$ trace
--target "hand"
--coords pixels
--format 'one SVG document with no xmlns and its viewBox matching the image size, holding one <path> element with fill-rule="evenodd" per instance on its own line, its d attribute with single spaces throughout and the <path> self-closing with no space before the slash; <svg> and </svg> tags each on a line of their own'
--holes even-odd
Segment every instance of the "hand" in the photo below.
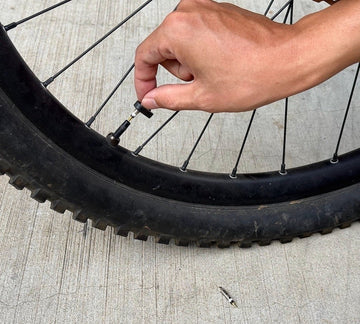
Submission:
<svg viewBox="0 0 360 324">
<path fill-rule="evenodd" d="M 349 9 L 336 12 L 330 10 L 338 6 L 355 3 L 359 9 L 360 0 L 344 0 L 324 10 L 319 14 L 311 15 L 291 26 L 275 23 L 265 17 L 226 3 L 219 3 L 209 0 L 181 0 L 176 12 L 171 13 L 159 27 L 137 49 L 135 61 L 135 85 L 138 98 L 147 109 L 162 107 L 175 110 L 188 109 L 197 109 L 213 112 L 250 110 L 312 87 L 359 59 L 358 54 L 354 55 L 344 50 L 344 43 L 350 40 L 349 35 L 336 36 L 336 25 L 344 23 L 344 19 L 339 20 L 339 16 L 351 15 Z M 159 63 L 180 79 L 189 82 L 185 84 L 164 85 L 157 88 L 156 76 Z M 358 9 L 356 17 L 351 20 L 356 27 L 356 32 L 360 35 Z M 325 28 L 328 21 L 332 22 L 331 33 Z"/>
</svg>

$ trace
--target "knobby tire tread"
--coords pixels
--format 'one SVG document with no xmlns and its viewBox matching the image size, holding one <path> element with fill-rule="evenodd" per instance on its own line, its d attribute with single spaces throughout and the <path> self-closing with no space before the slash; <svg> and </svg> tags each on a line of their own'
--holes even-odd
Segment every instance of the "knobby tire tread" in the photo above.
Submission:
<svg viewBox="0 0 360 324">
<path fill-rule="evenodd" d="M 169 197 L 151 191 L 159 187 L 154 180 L 163 167 L 145 159 L 134 160 L 124 148 L 108 149 L 105 139 L 93 133 L 93 146 L 87 142 L 85 126 L 81 122 L 70 116 L 43 87 L 19 56 L 2 28 L 0 32 L 0 173 L 10 176 L 9 183 L 18 189 L 28 188 L 31 192 L 31 197 L 41 203 L 51 201 L 51 208 L 61 213 L 70 210 L 75 220 L 85 223 L 90 219 L 94 227 L 103 230 L 110 226 L 114 228 L 116 234 L 126 236 L 133 231 L 135 239 L 144 240 L 153 235 L 157 243 L 167 244 L 173 239 L 177 245 L 185 246 L 194 241 L 199 247 L 209 247 L 214 244 L 223 249 L 235 243 L 247 248 L 254 242 L 267 246 L 273 239 L 286 243 L 296 237 L 307 237 L 314 233 L 328 233 L 338 227 L 343 228 L 360 219 L 360 182 L 359 154 L 350 154 L 336 166 L 330 166 L 328 162 L 320 164 L 317 170 L 317 177 L 322 181 L 320 190 L 316 187 L 319 183 L 312 181 L 313 191 L 307 196 L 296 199 L 286 195 L 294 183 L 304 191 L 308 181 L 303 179 L 299 171 L 286 188 L 282 186 L 283 177 L 277 183 L 272 175 L 257 179 L 265 201 L 262 205 L 249 194 L 244 203 L 231 197 L 225 204 L 223 192 L 224 183 L 235 186 L 241 183 L 225 181 L 221 176 L 207 179 L 202 175 L 195 173 L 179 178 L 182 182 L 182 189 L 187 188 L 192 180 L 191 196 L 184 192 L 180 195 L 176 189 Z M 175 178 L 172 169 L 164 165 L 163 185 L 168 184 L 164 193 L 168 195 Z M 210 190 L 220 191 L 220 195 L 209 195 L 196 187 L 197 179 L 213 182 Z M 329 177 L 329 169 L 347 177 L 343 189 Z M 95 157 L 88 155 L 100 149 L 104 152 L 109 149 L 108 160 L 90 161 Z M 122 167 L 126 173 L 132 172 L 126 183 L 117 173 Z M 253 175 L 245 177 L 245 194 L 249 183 L 255 183 Z M 147 179 L 146 187 L 139 181 L 148 173 L 152 173 L 152 178 Z M 48 125 L 50 118 L 63 117 L 54 125 Z M 74 142 L 73 128 L 83 135 Z M 111 170 L 104 162 L 113 162 L 118 169 Z M 81 154 L 76 157 L 75 152 L 85 147 Z M 274 193 L 267 197 L 270 186 Z M 272 202 L 278 194 L 282 199 Z M 276 184 L 282 193 L 274 189 Z M 132 168 L 137 162 L 137 169 Z"/>
<path fill-rule="evenodd" d="M 316 233 L 327 234 L 337 227 L 344 228 L 360 218 L 360 186 L 357 184 L 349 188 L 300 201 L 296 201 L 265 206 L 243 206 L 243 225 L 244 232 L 230 233 L 229 223 L 218 219 L 214 222 L 218 228 L 207 228 L 206 223 L 202 228 L 184 214 L 182 220 L 181 213 L 174 216 L 171 209 L 182 206 L 204 213 L 212 220 L 209 211 L 221 212 L 214 206 L 202 206 L 180 203 L 159 197 L 155 198 L 116 183 L 75 160 L 47 138 L 32 125 L 2 91 L 0 91 L 0 108 L 3 112 L 0 124 L 0 173 L 10 176 L 9 183 L 18 189 L 28 188 L 31 192 L 31 197 L 41 203 L 47 200 L 51 202 L 51 208 L 63 214 L 66 210 L 72 211 L 74 219 L 83 223 L 91 219 L 93 227 L 104 230 L 109 226 L 113 227 L 116 234 L 127 237 L 129 232 L 133 232 L 136 239 L 145 241 L 150 236 L 155 236 L 155 241 L 166 245 L 173 239 L 176 245 L 185 246 L 192 242 L 201 247 L 209 247 L 214 244 L 223 249 L 235 243 L 242 247 L 249 247 L 255 242 L 261 245 L 269 245 L 273 239 L 285 243 L 289 242 L 295 237 L 306 237 Z M 94 188 L 98 181 L 105 183 L 102 194 L 109 198 L 106 203 L 120 205 L 101 209 L 93 199 L 101 194 L 87 195 L 84 188 Z M 121 210 L 122 202 L 117 200 L 119 190 L 124 191 L 133 199 L 131 207 L 125 205 L 125 210 Z M 294 210 L 302 223 L 310 226 L 298 227 L 299 221 L 293 223 L 291 214 Z M 149 205 L 152 215 L 147 214 L 140 206 L 135 206 L 136 202 Z M 157 222 L 163 222 L 164 215 L 158 216 L 168 210 L 168 223 L 157 227 Z M 260 221 L 252 220 L 251 213 L 263 211 Z M 339 201 L 338 210 L 331 210 L 333 201 Z M 75 188 L 69 193 L 65 185 L 71 185 L 76 182 Z M 346 202 L 347 197 L 352 201 L 352 205 Z M 111 186 L 113 193 L 106 192 Z M 306 207 L 303 201 L 308 201 Z M 244 219 L 247 214 L 250 219 Z M 314 210 L 320 212 L 314 214 Z M 157 198 L 159 203 L 154 202 Z M 227 208 L 231 214 L 231 209 Z"/>
</svg>

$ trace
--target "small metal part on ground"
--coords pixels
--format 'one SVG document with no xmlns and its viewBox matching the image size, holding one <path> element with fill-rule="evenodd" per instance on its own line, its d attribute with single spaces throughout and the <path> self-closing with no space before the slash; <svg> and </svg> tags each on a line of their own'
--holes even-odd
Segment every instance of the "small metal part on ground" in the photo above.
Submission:
<svg viewBox="0 0 360 324">
<path fill-rule="evenodd" d="M 237 304 L 236 303 L 233 299 L 227 292 L 224 288 L 220 287 L 219 286 L 219 290 L 220 292 L 227 300 L 233 307 L 238 308 Z"/>
</svg>

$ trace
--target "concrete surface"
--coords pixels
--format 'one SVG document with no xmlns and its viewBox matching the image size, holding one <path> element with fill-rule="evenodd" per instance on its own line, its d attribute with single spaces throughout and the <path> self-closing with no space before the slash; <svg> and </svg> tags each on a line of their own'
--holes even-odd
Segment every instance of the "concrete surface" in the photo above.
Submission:
<svg viewBox="0 0 360 324">
<path fill-rule="evenodd" d="M 40 204 L 30 199 L 28 190 L 17 191 L 7 183 L 7 177 L 0 177 L 0 323 L 327 323 L 360 323 L 360 223 L 344 230 L 337 230 L 326 236 L 316 235 L 284 245 L 276 242 L 267 247 L 216 249 L 185 248 L 155 244 L 153 239 L 143 242 L 114 236 L 109 228 L 105 233 L 72 221 L 70 214 L 61 215 L 50 210 L 48 203 Z M 92 0 L 72 2 L 54 12 L 30 22 L 11 32 L 11 36 L 29 64 L 43 80 L 114 25 L 131 10 L 140 5 L 141 1 Z M 87 118 L 106 96 L 133 59 L 134 48 L 177 3 L 163 0 L 152 3 L 146 12 L 138 16 L 118 34 L 103 44 L 100 48 L 69 71 L 49 88 L 81 118 Z M 353 66 L 341 75 L 322 85 L 319 92 L 310 91 L 290 99 L 293 104 L 289 118 L 290 123 L 288 165 L 295 166 L 308 161 L 328 158 L 337 136 L 344 109 L 344 95 L 349 91 L 343 85 L 352 81 Z M 250 115 L 243 114 L 218 118 L 204 139 L 204 145 L 197 152 L 191 167 L 225 171 L 229 170 L 238 152 L 238 144 Z M 241 171 L 247 171 L 278 168 L 281 156 L 282 102 L 259 111 L 258 130 L 254 130 L 246 149 Z M 184 114 L 178 120 L 187 126 L 184 138 L 170 126 L 156 141 L 152 149 L 145 150 L 148 156 L 179 165 L 190 148 L 206 115 L 198 113 Z M 132 80 L 128 80 L 94 127 L 102 133 L 112 130 L 129 111 L 128 107 L 135 99 Z M 57 1 L 7 0 L 0 3 L 0 22 L 9 23 Z M 350 117 L 342 150 L 346 150 L 359 146 L 359 97 L 357 93 Z M 156 120 L 149 124 L 142 120 L 137 121 L 140 127 L 129 132 L 125 141 L 130 147 L 145 138 L 169 113 L 158 111 Z M 304 0 L 295 2 L 297 19 L 307 12 L 320 9 L 319 5 Z M 225 287 L 240 307 L 234 309 L 218 292 L 218 286 Z M 264 0 L 251 4 L 251 9 L 260 12 L 265 8 Z M 249 0 L 236 3 L 249 6 Z M 160 82 L 170 79 L 165 73 Z M 268 144 L 271 139 L 281 145 Z"/>
</svg>

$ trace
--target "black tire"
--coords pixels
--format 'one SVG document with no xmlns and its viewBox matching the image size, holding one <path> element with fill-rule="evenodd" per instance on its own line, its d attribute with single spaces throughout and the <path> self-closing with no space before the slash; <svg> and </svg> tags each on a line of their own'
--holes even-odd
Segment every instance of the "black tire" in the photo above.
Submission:
<svg viewBox="0 0 360 324">
<path fill-rule="evenodd" d="M 137 239 L 146 239 L 148 235 L 156 236 L 158 242 L 167 243 L 172 239 L 182 246 L 195 241 L 201 246 L 208 246 L 215 242 L 222 248 L 238 241 L 241 246 L 249 246 L 253 242 L 267 244 L 276 239 L 286 243 L 296 236 L 307 236 L 316 232 L 326 233 L 337 227 L 346 227 L 360 218 L 360 150 L 341 156 L 338 165 L 327 161 L 288 171 L 287 177 L 272 173 L 243 175 L 231 180 L 228 175 L 193 172 L 182 173 L 177 169 L 140 157 L 136 157 L 122 147 L 112 148 L 104 138 L 87 127 L 63 107 L 47 90 L 25 64 L 8 38 L 5 29 L 0 29 L 0 172 L 9 174 L 11 184 L 20 189 L 28 186 L 34 198 L 41 202 L 50 200 L 52 209 L 63 212 L 67 209 L 73 212 L 75 219 L 84 222 L 91 218 L 95 227 L 102 229 L 113 225 L 117 234 L 126 235 L 132 231 Z"/>
</svg>

